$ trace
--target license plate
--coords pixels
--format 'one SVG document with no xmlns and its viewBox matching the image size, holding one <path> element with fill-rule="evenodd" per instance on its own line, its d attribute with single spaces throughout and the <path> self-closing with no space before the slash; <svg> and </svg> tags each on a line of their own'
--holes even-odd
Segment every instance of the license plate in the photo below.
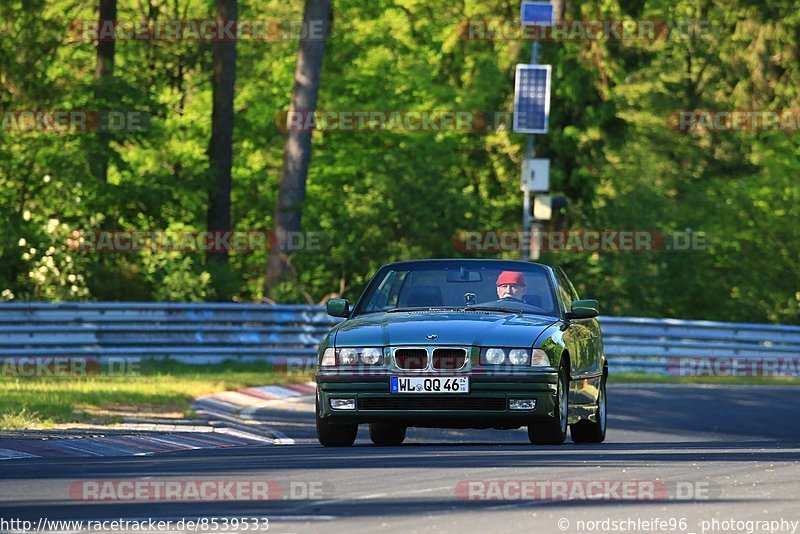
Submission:
<svg viewBox="0 0 800 534">
<path fill-rule="evenodd" d="M 460 377 L 403 377 L 392 376 L 390 379 L 390 393 L 469 393 L 469 377 Z"/>
</svg>

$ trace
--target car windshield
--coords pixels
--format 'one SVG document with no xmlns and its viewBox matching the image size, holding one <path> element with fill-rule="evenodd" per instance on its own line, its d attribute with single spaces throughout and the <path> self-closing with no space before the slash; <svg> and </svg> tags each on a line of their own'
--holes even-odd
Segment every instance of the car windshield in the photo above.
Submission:
<svg viewBox="0 0 800 534">
<path fill-rule="evenodd" d="M 405 262 L 384 267 L 376 275 L 359 301 L 355 313 L 387 312 L 433 308 L 488 310 L 558 316 L 557 307 L 552 284 L 546 269 L 540 265 L 508 261 L 446 260 L 448 261 Z"/>
</svg>

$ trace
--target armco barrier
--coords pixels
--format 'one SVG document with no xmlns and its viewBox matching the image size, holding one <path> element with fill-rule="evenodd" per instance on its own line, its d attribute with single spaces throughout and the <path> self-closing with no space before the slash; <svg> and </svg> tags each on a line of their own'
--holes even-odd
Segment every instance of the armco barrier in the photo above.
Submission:
<svg viewBox="0 0 800 534">
<path fill-rule="evenodd" d="M 80 356 L 137 360 L 141 358 L 169 358 L 190 363 L 213 363 L 233 359 L 245 361 L 266 360 L 276 363 L 314 358 L 318 342 L 339 319 L 328 316 L 323 307 L 306 305 L 269 305 L 222 303 L 33 303 L 0 303 L 0 357 L 52 357 Z M 790 359 L 796 362 L 800 356 L 800 327 L 774 325 L 620 317 L 600 317 L 605 349 L 612 371 L 648 372 L 661 374 L 675 371 L 679 362 L 688 359 L 701 359 L 712 362 L 721 359 Z"/>
<path fill-rule="evenodd" d="M 647 372 L 659 374 L 708 374 L 712 371 L 717 374 L 759 374 L 763 369 L 757 364 L 769 362 L 780 367 L 782 362 L 789 362 L 789 371 L 798 369 L 800 362 L 800 327 L 794 326 L 747 323 L 736 323 L 667 319 L 620 317 L 601 317 L 600 321 L 603 334 L 604 345 L 611 369 L 618 371 Z M 754 362 L 757 372 L 753 373 Z"/>
</svg>

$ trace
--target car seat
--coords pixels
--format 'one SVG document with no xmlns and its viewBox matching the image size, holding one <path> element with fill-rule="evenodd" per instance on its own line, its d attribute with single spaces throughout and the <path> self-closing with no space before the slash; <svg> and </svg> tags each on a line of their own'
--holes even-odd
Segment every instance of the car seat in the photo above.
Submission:
<svg viewBox="0 0 800 534">
<path fill-rule="evenodd" d="M 441 289 L 437 286 L 433 285 L 421 285 L 411 287 L 406 298 L 405 306 L 410 307 L 441 306 L 443 305 L 443 297 Z"/>
</svg>

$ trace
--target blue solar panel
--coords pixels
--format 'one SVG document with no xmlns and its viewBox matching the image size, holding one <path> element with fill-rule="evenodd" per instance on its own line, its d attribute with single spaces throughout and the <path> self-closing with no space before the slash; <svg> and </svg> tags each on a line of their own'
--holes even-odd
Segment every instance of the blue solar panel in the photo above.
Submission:
<svg viewBox="0 0 800 534">
<path fill-rule="evenodd" d="M 514 131 L 524 133 L 546 133 L 548 128 L 550 81 L 551 65 L 517 65 L 516 78 L 514 117 Z"/>
<path fill-rule="evenodd" d="M 553 5 L 548 2 L 522 2 L 521 11 L 521 23 L 524 25 L 533 25 L 552 26 L 553 20 Z"/>
</svg>

